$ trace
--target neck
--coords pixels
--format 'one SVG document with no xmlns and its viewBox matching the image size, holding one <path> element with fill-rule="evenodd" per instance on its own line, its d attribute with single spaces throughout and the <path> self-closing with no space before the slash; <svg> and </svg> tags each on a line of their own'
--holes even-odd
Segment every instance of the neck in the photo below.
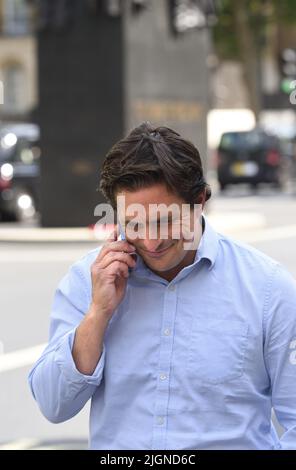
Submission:
<svg viewBox="0 0 296 470">
<path fill-rule="evenodd" d="M 185 256 L 180 263 L 176 266 L 166 271 L 159 272 L 155 272 L 156 274 L 170 282 L 171 281 L 172 281 L 183 268 L 192 264 L 193 264 L 197 250 L 189 250 L 186 254 Z"/>
</svg>

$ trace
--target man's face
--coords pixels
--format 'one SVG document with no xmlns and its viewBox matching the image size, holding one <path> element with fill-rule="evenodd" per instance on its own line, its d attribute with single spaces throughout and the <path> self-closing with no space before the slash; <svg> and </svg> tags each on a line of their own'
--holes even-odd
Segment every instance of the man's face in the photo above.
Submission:
<svg viewBox="0 0 296 470">
<path fill-rule="evenodd" d="M 117 194 L 124 202 L 124 209 L 118 209 L 119 220 L 125 222 L 125 228 L 126 238 L 130 243 L 134 245 L 137 251 L 141 256 L 148 267 L 155 272 L 164 273 L 171 270 L 179 270 L 183 267 L 193 262 L 195 250 L 189 250 L 190 245 L 189 242 L 192 238 L 193 233 L 198 234 L 200 240 L 201 232 L 200 216 L 202 209 L 202 204 L 197 205 L 197 211 L 189 210 L 189 205 L 184 202 L 179 196 L 170 192 L 164 184 L 155 184 L 153 186 L 135 191 L 122 190 Z M 134 204 L 138 205 L 142 208 L 141 213 L 128 210 Z M 153 209 L 161 204 L 164 209 L 164 212 Z M 165 208 L 171 208 L 175 210 L 167 210 L 164 216 Z"/>
</svg>

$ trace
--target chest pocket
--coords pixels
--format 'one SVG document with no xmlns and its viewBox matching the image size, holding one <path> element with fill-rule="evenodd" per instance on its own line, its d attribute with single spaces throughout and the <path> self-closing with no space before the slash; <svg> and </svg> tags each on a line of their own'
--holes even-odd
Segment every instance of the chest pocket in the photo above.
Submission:
<svg viewBox="0 0 296 470">
<path fill-rule="evenodd" d="M 198 379 L 200 383 L 219 384 L 237 379 L 242 376 L 244 369 L 244 364 L 248 335 L 248 323 L 237 321 L 222 321 L 219 319 L 206 322 L 202 321 L 202 325 L 196 318 L 193 322 L 191 331 L 187 365 L 188 371 L 192 377 Z"/>
</svg>

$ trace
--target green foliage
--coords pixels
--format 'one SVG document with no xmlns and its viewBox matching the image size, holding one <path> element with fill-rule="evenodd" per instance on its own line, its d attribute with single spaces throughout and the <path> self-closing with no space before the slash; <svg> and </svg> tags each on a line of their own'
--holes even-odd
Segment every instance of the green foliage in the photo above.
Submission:
<svg viewBox="0 0 296 470">
<path fill-rule="evenodd" d="M 244 10 L 247 23 L 253 34 L 255 42 L 260 45 L 264 42 L 266 27 L 271 23 L 276 23 L 280 25 L 296 25 L 296 0 L 220 0 L 220 9 L 218 12 L 218 21 L 213 30 L 213 38 L 216 51 L 218 55 L 221 59 L 239 59 L 241 54 L 239 48 L 237 38 L 237 29 L 236 25 L 235 10 L 240 2 L 240 7 Z"/>
</svg>

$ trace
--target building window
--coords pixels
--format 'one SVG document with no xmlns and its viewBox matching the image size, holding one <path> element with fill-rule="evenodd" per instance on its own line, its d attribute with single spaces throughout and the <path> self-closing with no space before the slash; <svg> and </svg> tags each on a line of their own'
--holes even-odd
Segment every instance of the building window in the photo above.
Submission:
<svg viewBox="0 0 296 470">
<path fill-rule="evenodd" d="M 25 107 L 24 99 L 25 93 L 25 75 L 24 70 L 22 65 L 18 64 L 8 64 L 3 69 L 3 82 L 4 98 L 4 102 L 2 106 L 3 111 L 8 114 L 15 114 L 23 112 Z"/>
<path fill-rule="evenodd" d="M 3 10 L 2 14 L 3 22 L 2 30 L 3 34 L 10 35 L 20 35 L 29 34 L 31 31 L 30 19 L 29 8 L 28 3 L 24 0 L 2 0 L 2 6 Z"/>
</svg>

